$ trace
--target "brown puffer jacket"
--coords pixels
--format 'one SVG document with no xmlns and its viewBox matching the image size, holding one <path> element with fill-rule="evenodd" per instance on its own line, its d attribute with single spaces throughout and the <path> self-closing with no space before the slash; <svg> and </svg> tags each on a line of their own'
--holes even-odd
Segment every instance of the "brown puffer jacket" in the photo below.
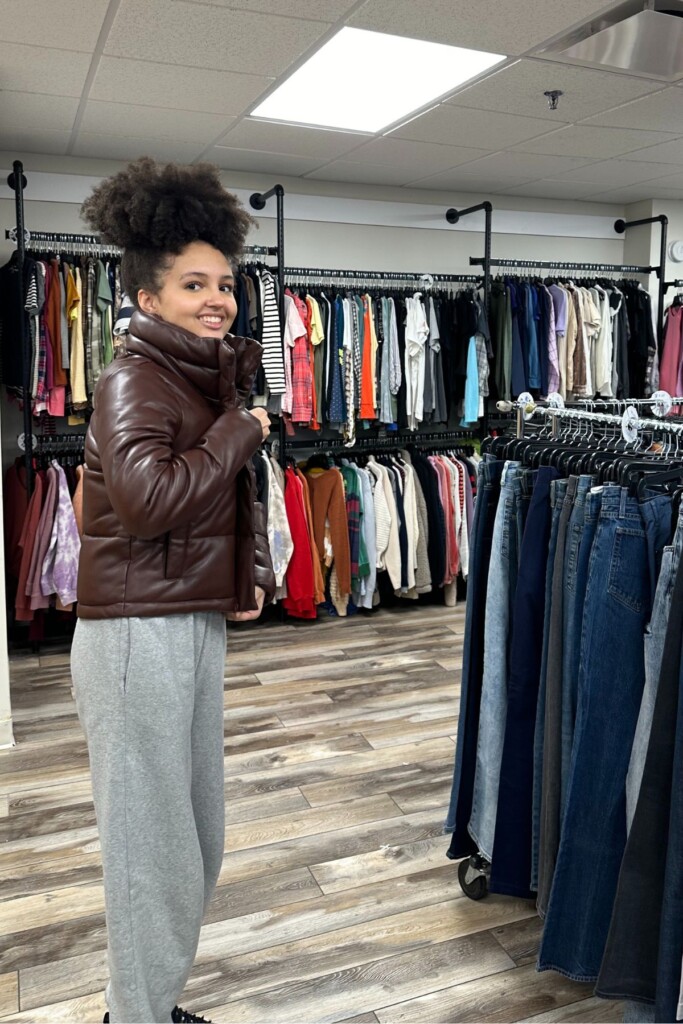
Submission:
<svg viewBox="0 0 683 1024">
<path fill-rule="evenodd" d="M 126 347 L 102 375 L 95 389 L 94 410 L 86 440 L 84 486 L 84 523 L 78 585 L 78 615 L 91 619 L 140 616 L 158 616 L 199 611 L 253 611 L 255 585 L 262 586 L 270 600 L 275 590 L 263 507 L 255 501 L 254 475 L 250 460 L 262 441 L 261 425 L 244 407 L 263 351 L 254 340 L 228 336 L 225 340 L 197 337 L 152 315 L 134 312 Z"/>
</svg>

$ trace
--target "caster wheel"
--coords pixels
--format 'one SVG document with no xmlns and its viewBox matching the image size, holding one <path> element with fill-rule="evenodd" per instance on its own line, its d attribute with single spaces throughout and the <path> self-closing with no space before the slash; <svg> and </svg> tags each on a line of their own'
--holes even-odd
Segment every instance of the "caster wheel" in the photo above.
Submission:
<svg viewBox="0 0 683 1024">
<path fill-rule="evenodd" d="M 472 866 L 470 858 L 464 860 L 459 864 L 458 871 L 458 877 L 463 893 L 469 898 L 476 901 L 483 899 L 488 894 L 488 884 L 486 874 L 481 870 Z"/>
</svg>

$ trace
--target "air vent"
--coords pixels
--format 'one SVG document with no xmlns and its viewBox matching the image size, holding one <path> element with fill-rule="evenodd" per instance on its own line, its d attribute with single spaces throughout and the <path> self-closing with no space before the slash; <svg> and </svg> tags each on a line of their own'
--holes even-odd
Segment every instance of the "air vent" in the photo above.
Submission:
<svg viewBox="0 0 683 1024">
<path fill-rule="evenodd" d="M 624 5 L 611 13 L 612 20 L 609 24 L 606 19 L 589 24 L 545 49 L 544 56 L 555 56 L 570 62 L 605 68 L 667 81 L 673 81 L 683 76 L 683 4 L 674 5 L 671 0 L 660 0 L 661 4 L 650 3 L 644 11 L 640 3 L 635 11 L 633 4 Z"/>
</svg>

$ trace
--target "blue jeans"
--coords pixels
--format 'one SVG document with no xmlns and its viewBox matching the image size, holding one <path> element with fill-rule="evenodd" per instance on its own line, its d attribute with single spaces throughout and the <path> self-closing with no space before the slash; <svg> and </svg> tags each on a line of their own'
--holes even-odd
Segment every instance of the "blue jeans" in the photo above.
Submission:
<svg viewBox="0 0 683 1024">
<path fill-rule="evenodd" d="M 588 565 L 597 523 L 600 495 L 590 495 L 593 478 L 589 475 L 581 475 L 579 479 L 569 522 L 565 547 L 563 621 L 564 640 L 562 674 L 562 718 L 560 815 L 564 815 L 576 716 L 582 620 L 587 581 Z"/>
<path fill-rule="evenodd" d="M 673 779 L 680 708 L 679 701 L 682 658 L 681 639 L 683 632 L 683 563 L 679 562 L 675 580 L 652 722 L 650 739 L 637 804 L 622 863 L 610 929 L 597 988 L 597 994 L 609 998 L 628 998 L 654 1006 L 658 987 L 658 963 L 661 941 L 670 827 L 673 823 L 672 792 L 674 786 L 680 787 L 680 777 Z"/>
<path fill-rule="evenodd" d="M 468 578 L 459 721 L 455 762 L 450 804 L 444 830 L 454 833 L 447 856 L 457 859 L 475 852 L 476 847 L 469 834 L 467 828 L 471 816 L 484 659 L 484 621 L 490 560 L 495 517 L 500 493 L 500 484 L 504 463 L 486 456 L 478 468 L 477 492 L 470 541 L 470 562 Z"/>
<path fill-rule="evenodd" d="M 545 918 L 560 840 L 561 745 L 562 709 L 562 692 L 564 572 L 565 541 L 578 480 L 574 475 L 566 482 L 558 526 L 557 542 L 552 582 L 552 596 L 546 669 L 545 715 L 542 760 L 542 782 L 539 836 L 537 906 L 540 916 Z"/>
<path fill-rule="evenodd" d="M 640 789 L 644 769 L 651 729 L 675 579 L 683 548 L 683 517 L 679 517 L 673 543 L 664 549 L 655 595 L 651 619 L 645 634 L 645 684 L 626 783 L 627 819 L 627 831 L 631 827 Z"/>
<path fill-rule="evenodd" d="M 673 785 L 671 795 L 670 824 L 666 863 L 659 948 L 655 1010 L 655 1021 L 659 1024 L 666 1024 L 677 1019 L 677 1014 L 681 984 L 681 968 L 683 956 L 683 786 L 680 782 L 683 778 L 683 663 L 679 675 L 679 695 L 673 767 Z"/>
<path fill-rule="evenodd" d="M 542 467 L 537 471 L 522 543 L 512 622 L 507 715 L 500 778 L 490 889 L 494 892 L 530 899 L 532 828 L 533 752 L 535 721 L 541 666 L 546 574 L 551 523 L 550 486 L 557 473 L 554 468 Z"/>
<path fill-rule="evenodd" d="M 541 669 L 535 725 L 533 777 L 532 844 L 531 890 L 538 890 L 538 871 L 543 765 L 543 753 L 549 642 L 552 600 L 552 585 L 560 519 L 567 485 L 567 480 L 555 480 L 551 485 L 550 503 L 552 517 L 545 582 L 545 596 Z"/>
<path fill-rule="evenodd" d="M 475 774 L 469 831 L 473 841 L 487 860 L 491 860 L 494 837 L 500 772 L 507 708 L 507 691 L 511 605 L 516 586 L 518 563 L 518 534 L 522 495 L 520 463 L 507 462 L 502 472 L 500 497 L 495 517 L 486 602 L 483 674 Z"/>
<path fill-rule="evenodd" d="M 670 536 L 671 498 L 662 494 L 640 504 L 619 486 L 604 487 L 600 517 L 591 554 L 582 628 L 577 717 L 565 815 L 539 958 L 539 970 L 554 969 L 578 981 L 596 980 L 605 947 L 626 837 L 625 781 L 644 684 L 644 631 L 652 606 L 651 578 L 657 573 L 656 558 Z"/>
</svg>

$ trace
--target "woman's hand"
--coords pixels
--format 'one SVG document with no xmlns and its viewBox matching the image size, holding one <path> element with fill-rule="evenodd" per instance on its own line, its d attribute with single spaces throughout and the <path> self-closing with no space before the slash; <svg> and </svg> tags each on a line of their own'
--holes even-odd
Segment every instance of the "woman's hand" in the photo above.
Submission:
<svg viewBox="0 0 683 1024">
<path fill-rule="evenodd" d="M 246 410 L 259 421 L 261 425 L 263 440 L 266 440 L 270 433 L 270 417 L 266 410 L 262 408 L 254 408 L 252 409 Z"/>
<path fill-rule="evenodd" d="M 258 608 L 252 611 L 227 613 L 226 618 L 230 621 L 239 622 L 250 621 L 258 619 L 262 613 L 265 597 L 265 593 L 262 588 L 257 586 L 255 589 L 255 598 Z"/>
</svg>

